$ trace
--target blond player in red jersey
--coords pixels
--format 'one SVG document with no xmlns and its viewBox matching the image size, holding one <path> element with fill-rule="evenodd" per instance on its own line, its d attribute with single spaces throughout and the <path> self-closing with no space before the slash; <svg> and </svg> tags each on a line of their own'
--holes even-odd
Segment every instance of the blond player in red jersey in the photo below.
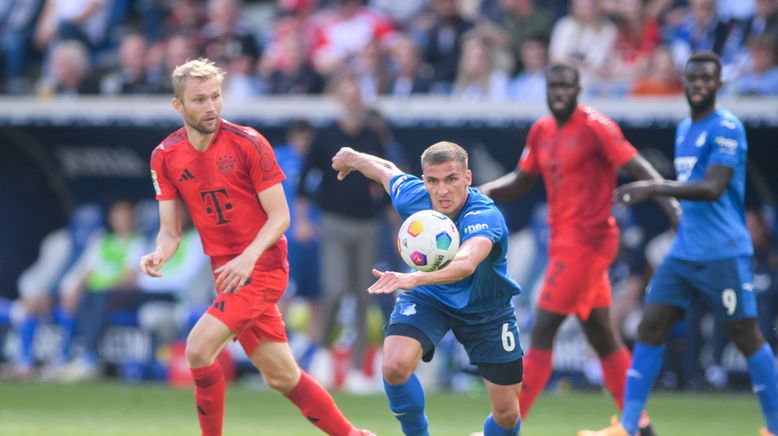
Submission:
<svg viewBox="0 0 778 436">
<path fill-rule="evenodd" d="M 600 358 L 606 389 L 612 394 L 619 409 L 623 409 L 623 391 L 626 374 L 631 359 L 630 353 L 610 328 L 611 289 L 607 271 L 618 251 L 619 232 L 611 211 L 617 169 L 623 166 L 635 179 L 663 179 L 625 138 L 616 123 L 606 116 L 587 106 L 577 104 L 580 91 L 579 72 L 573 64 L 555 63 L 546 70 L 547 102 L 552 114 L 540 119 L 531 127 L 521 159 L 515 171 L 481 187 L 482 192 L 501 202 L 523 195 L 530 189 L 539 175 L 543 177 L 549 204 L 548 220 L 551 229 L 549 263 L 532 328 L 530 348 L 524 360 L 524 381 L 519 401 L 525 418 L 538 394 L 542 391 L 552 374 L 552 350 L 554 337 L 563 321 L 571 314 L 577 317 L 589 342 Z M 675 224 L 679 208 L 677 202 L 664 198 L 659 201 Z M 646 419 L 643 424 L 643 435 L 650 435 L 652 431 Z"/>
<path fill-rule="evenodd" d="M 344 417 L 324 388 L 297 367 L 288 346 L 284 323 L 276 305 L 287 286 L 288 278 L 287 244 L 283 234 L 290 222 L 289 211 L 281 183 L 285 178 L 266 139 L 253 129 L 231 123 L 221 118 L 223 72 L 208 59 L 197 59 L 179 66 L 171 73 L 174 92 L 173 107 L 183 118 L 184 126 L 166 138 L 151 154 L 151 173 L 160 213 L 160 227 L 155 250 L 140 259 L 140 270 L 151 277 L 161 277 L 161 269 L 177 250 L 181 236 L 181 215 L 178 198 L 185 204 L 201 237 L 206 254 L 210 256 L 218 294 L 210 308 L 198 321 L 187 338 L 186 354 L 195 383 L 195 402 L 202 435 L 215 436 L 222 434 L 225 394 L 225 381 L 216 357 L 230 340 L 237 340 L 264 377 L 268 386 L 280 392 L 296 405 L 307 419 L 327 434 L 347 436 L 370 435 L 369 431 L 357 429 Z"/>
</svg>

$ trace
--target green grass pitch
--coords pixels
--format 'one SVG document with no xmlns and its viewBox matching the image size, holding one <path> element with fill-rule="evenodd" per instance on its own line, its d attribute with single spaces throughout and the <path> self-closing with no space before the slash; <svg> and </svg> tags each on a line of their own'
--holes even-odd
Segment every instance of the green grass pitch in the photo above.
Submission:
<svg viewBox="0 0 778 436">
<path fill-rule="evenodd" d="M 191 391 L 171 389 L 159 384 L 129 385 L 114 383 L 99 383 L 69 386 L 26 383 L 0 382 L 0 436 L 167 436 L 199 434 Z M 657 433 L 661 436 L 755 435 L 762 421 L 755 398 L 748 393 L 698 395 L 657 393 L 650 399 L 649 408 Z M 229 436 L 251 435 L 298 436 L 321 434 L 300 416 L 294 407 L 277 393 L 244 385 L 233 385 L 228 388 L 224 435 Z M 615 407 L 604 393 L 573 393 L 564 394 L 546 394 L 539 399 L 523 429 L 522 436 L 553 436 L 574 435 L 580 428 L 599 428 L 606 424 Z M 451 393 L 430 393 L 426 399 L 431 433 L 436 436 L 453 435 L 462 436 L 479 429 L 488 410 L 488 400 L 485 394 L 471 395 Z M 379 435 L 400 435 L 399 426 L 389 411 L 387 402 L 382 395 L 362 396 L 335 394 L 335 400 L 353 423 L 374 430 Z"/>
</svg>

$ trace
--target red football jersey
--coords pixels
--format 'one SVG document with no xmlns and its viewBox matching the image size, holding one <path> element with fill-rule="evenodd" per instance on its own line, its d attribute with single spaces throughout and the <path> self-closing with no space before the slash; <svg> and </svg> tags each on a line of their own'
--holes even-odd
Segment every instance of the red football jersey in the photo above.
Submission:
<svg viewBox="0 0 778 436">
<path fill-rule="evenodd" d="M 267 220 L 267 215 L 258 198 L 258 193 L 284 180 L 285 176 L 278 165 L 273 151 L 267 140 L 254 129 L 221 120 L 210 146 L 203 152 L 198 151 L 189 142 L 184 128 L 177 130 L 154 149 L 151 158 L 151 173 L 157 200 L 174 200 L 180 196 L 186 204 L 202 240 L 205 252 L 209 257 L 239 255 L 254 239 Z M 257 265 L 275 269 L 285 265 L 287 252 L 286 241 L 283 236 L 259 258 Z"/>
<path fill-rule="evenodd" d="M 616 170 L 636 155 L 637 151 L 624 137 L 618 125 L 608 117 L 582 104 L 575 111 L 568 122 L 559 128 L 554 116 L 543 117 L 532 126 L 528 135 L 527 144 L 519 162 L 519 167 L 522 171 L 542 175 L 547 193 L 552 244 L 582 243 L 595 246 L 604 237 L 619 235 L 615 220 L 611 215 L 612 197 L 616 182 Z"/>
</svg>

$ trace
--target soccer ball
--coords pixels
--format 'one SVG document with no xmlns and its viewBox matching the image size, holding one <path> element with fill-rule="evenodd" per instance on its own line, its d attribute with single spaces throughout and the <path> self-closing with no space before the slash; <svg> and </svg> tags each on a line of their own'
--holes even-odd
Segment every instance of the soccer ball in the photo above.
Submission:
<svg viewBox="0 0 778 436">
<path fill-rule="evenodd" d="M 453 259 L 459 247 L 460 240 L 459 233 L 454 223 L 444 214 L 431 210 L 423 210 L 413 214 L 406 219 L 400 228 L 397 239 L 397 248 L 404 262 L 414 269 L 425 272 L 435 271 L 443 268 Z"/>
</svg>

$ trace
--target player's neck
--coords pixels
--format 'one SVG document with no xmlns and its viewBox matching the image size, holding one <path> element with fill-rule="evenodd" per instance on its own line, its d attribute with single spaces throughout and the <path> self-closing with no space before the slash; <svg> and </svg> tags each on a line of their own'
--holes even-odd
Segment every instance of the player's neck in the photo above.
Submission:
<svg viewBox="0 0 778 436">
<path fill-rule="evenodd" d="M 215 133 L 204 134 L 189 126 L 185 126 L 186 131 L 188 140 L 193 147 L 200 152 L 204 152 L 210 145 Z"/>
<path fill-rule="evenodd" d="M 714 103 L 704 108 L 697 109 L 691 108 L 691 118 L 692 122 L 695 122 L 706 117 L 712 113 L 716 109 L 716 105 L 714 101 Z"/>
</svg>

